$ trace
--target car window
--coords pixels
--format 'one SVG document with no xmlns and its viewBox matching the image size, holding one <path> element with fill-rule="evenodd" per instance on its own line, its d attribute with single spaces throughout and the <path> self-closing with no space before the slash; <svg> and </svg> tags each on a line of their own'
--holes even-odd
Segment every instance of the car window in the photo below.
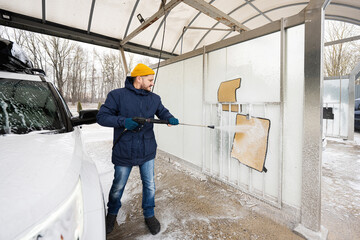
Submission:
<svg viewBox="0 0 360 240">
<path fill-rule="evenodd" d="M 359 110 L 360 100 L 355 100 L 355 110 Z"/>
<path fill-rule="evenodd" d="M 0 79 L 0 134 L 7 134 L 11 133 L 18 134 L 22 134 L 37 130 L 60 130 L 64 129 L 64 125 L 61 119 L 60 113 L 53 95 L 46 82 L 40 82 L 10 79 Z"/>
</svg>

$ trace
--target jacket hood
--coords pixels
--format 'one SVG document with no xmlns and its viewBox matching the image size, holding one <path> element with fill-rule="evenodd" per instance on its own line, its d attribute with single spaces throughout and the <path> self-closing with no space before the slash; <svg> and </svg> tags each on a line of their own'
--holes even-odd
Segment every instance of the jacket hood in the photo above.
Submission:
<svg viewBox="0 0 360 240">
<path fill-rule="evenodd" d="M 125 84 L 125 88 L 126 88 L 130 90 L 135 92 L 136 94 L 141 95 L 148 95 L 150 92 L 143 89 L 136 89 L 133 84 L 134 77 L 128 76 L 126 78 Z"/>
</svg>

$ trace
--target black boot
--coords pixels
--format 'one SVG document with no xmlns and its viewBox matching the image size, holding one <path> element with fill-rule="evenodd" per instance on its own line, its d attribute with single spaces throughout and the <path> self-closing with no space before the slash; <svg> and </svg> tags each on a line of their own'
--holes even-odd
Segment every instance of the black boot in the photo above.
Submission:
<svg viewBox="0 0 360 240">
<path fill-rule="evenodd" d="M 112 232 L 113 230 L 117 215 L 113 215 L 108 213 L 106 217 L 106 234 L 108 234 Z"/>
<path fill-rule="evenodd" d="M 159 222 L 154 215 L 153 217 L 147 218 L 145 218 L 145 222 L 151 233 L 153 235 L 157 234 L 160 230 L 160 226 L 161 227 Z"/>
</svg>

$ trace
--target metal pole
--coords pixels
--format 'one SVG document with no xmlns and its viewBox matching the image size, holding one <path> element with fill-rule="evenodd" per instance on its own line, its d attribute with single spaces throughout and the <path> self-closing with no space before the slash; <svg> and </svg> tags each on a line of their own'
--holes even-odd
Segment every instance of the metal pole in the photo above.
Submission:
<svg viewBox="0 0 360 240">
<path fill-rule="evenodd" d="M 252 177 L 253 173 L 252 175 L 253 171 L 252 168 L 248 168 L 249 170 L 249 191 L 252 192 L 253 190 L 253 185 L 252 181 L 253 179 L 252 180 L 253 175 Z M 249 119 L 251 118 L 252 110 L 252 105 L 250 102 L 248 105 L 248 113 Z"/>
<path fill-rule="evenodd" d="M 201 30 L 210 30 L 225 31 L 232 31 L 234 30 L 230 28 L 226 29 L 218 28 L 213 28 L 197 27 L 190 27 L 188 26 L 184 28 L 188 29 Z"/>
<path fill-rule="evenodd" d="M 220 147 L 219 145 L 220 151 L 220 157 L 218 158 L 219 168 L 219 178 L 222 179 L 223 179 L 222 167 L 221 162 L 222 164 L 223 152 L 223 134 L 222 130 L 220 131 L 219 132 L 220 136 L 219 141 Z M 220 102 L 218 106 L 219 106 L 218 111 L 220 115 L 220 125 L 222 128 L 223 124 L 223 120 L 222 122 L 223 116 L 222 105 Z"/>
<path fill-rule="evenodd" d="M 231 176 L 230 178 L 231 174 L 231 136 L 230 127 L 229 127 L 228 136 L 228 151 L 227 151 L 229 155 L 228 158 L 228 179 L 230 183 L 231 181 Z M 228 116 L 228 126 L 230 126 L 231 126 L 231 111 L 232 105 L 233 104 L 229 103 Z"/>
<path fill-rule="evenodd" d="M 42 0 L 42 23 L 45 23 L 46 21 L 46 1 L 44 0 Z"/>
<path fill-rule="evenodd" d="M 266 174 L 262 173 L 262 195 L 263 199 L 265 199 L 266 187 L 265 188 L 266 182 Z M 266 117 L 266 103 L 264 103 L 263 106 L 264 111 L 263 116 L 265 119 Z"/>
<path fill-rule="evenodd" d="M 311 232 L 318 233 L 321 229 L 321 204 L 322 150 L 322 93 L 323 71 L 323 52 L 324 8 L 325 0 L 310 0 L 309 4 L 305 10 L 305 39 L 304 92 L 304 120 L 302 160 L 302 185 L 301 208 L 301 224 L 294 230 L 300 233 L 304 228 Z"/>
<path fill-rule="evenodd" d="M 281 24 L 280 55 L 280 129 L 279 156 L 278 180 L 278 206 L 281 207 L 282 203 L 282 177 L 284 152 L 283 151 L 284 147 L 284 143 L 283 138 L 285 134 L 284 131 L 284 125 L 283 125 L 285 121 L 284 106 L 285 105 L 284 100 L 284 95 L 287 89 L 286 80 L 285 82 L 286 72 L 286 38 L 285 23 L 283 17 L 281 20 Z"/>
<path fill-rule="evenodd" d="M 123 66 L 125 71 L 125 75 L 127 75 L 129 72 L 127 65 L 127 63 L 123 47 L 120 47 L 120 50 L 122 58 Z"/>
<path fill-rule="evenodd" d="M 203 50 L 203 60 L 202 79 L 202 120 L 203 125 L 205 125 L 206 117 L 206 112 L 205 93 L 205 83 L 206 65 L 206 49 L 204 45 Z M 206 131 L 204 128 L 202 131 L 202 170 L 204 173 L 205 167 L 205 149 L 206 145 L 205 143 L 206 139 L 205 137 Z"/>
<path fill-rule="evenodd" d="M 210 158 L 209 171 L 211 175 L 213 171 L 212 171 L 213 155 L 213 142 L 214 138 L 213 135 L 214 137 L 212 130 L 210 133 Z M 210 104 L 210 120 L 212 123 L 212 112 L 213 104 Z"/>
<path fill-rule="evenodd" d="M 237 162 L 236 167 L 237 165 L 237 186 L 241 186 L 241 175 L 240 173 L 241 165 L 240 161 L 235 161 Z M 241 113 L 241 105 L 238 103 L 237 102 L 238 110 L 236 115 L 237 117 L 237 114 Z"/>
</svg>

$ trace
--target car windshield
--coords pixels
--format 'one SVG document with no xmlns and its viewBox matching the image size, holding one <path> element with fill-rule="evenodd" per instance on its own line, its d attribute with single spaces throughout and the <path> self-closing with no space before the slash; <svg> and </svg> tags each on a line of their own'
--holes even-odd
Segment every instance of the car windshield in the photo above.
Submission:
<svg viewBox="0 0 360 240">
<path fill-rule="evenodd" d="M 64 129 L 64 125 L 61 119 L 57 105 L 53 95 L 46 82 L 41 82 L 10 79 L 0 79 L 0 134 L 7 134 L 11 133 L 18 134 L 24 134 L 32 131 L 41 130 L 59 130 Z"/>
</svg>

